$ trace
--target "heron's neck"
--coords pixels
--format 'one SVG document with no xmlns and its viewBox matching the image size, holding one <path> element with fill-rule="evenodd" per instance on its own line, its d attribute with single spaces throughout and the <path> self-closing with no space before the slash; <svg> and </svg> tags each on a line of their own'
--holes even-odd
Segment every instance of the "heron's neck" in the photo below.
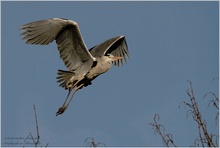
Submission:
<svg viewBox="0 0 220 148">
<path fill-rule="evenodd" d="M 92 78 L 104 73 L 108 71 L 109 68 L 110 70 L 111 64 L 111 60 L 110 62 L 108 58 L 107 60 L 108 57 L 103 56 L 101 57 L 96 58 L 97 62 L 96 66 L 95 66 L 88 72 L 87 77 L 87 78 L 92 79 Z"/>
</svg>

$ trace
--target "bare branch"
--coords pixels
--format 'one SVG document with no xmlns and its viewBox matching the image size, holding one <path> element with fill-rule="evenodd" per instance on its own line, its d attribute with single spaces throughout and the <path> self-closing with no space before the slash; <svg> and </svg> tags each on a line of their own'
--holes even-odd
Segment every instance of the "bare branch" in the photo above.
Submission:
<svg viewBox="0 0 220 148">
<path fill-rule="evenodd" d="M 151 124 L 153 131 L 154 129 L 155 135 L 156 133 L 160 135 L 163 141 L 168 148 L 170 144 L 170 143 L 175 147 L 177 147 L 173 140 L 173 138 L 172 134 L 168 133 L 170 134 L 166 134 L 165 131 L 165 127 L 163 125 L 158 123 L 158 122 L 160 118 L 159 114 L 155 114 L 154 118 L 154 122 L 153 123 L 149 123 L 150 126 Z"/>
<path fill-rule="evenodd" d="M 86 147 L 94 147 L 94 148 L 98 146 L 103 146 L 101 147 L 105 146 L 103 147 L 107 146 L 103 143 L 99 142 L 96 144 L 94 138 L 90 137 L 87 137 L 85 141 Z"/>
<path fill-rule="evenodd" d="M 198 102 L 197 104 L 191 80 L 190 82 L 189 80 L 190 88 L 186 90 L 186 94 L 187 94 L 189 98 L 189 102 L 185 102 L 185 101 L 179 103 L 179 109 L 184 103 L 184 109 L 187 109 L 186 115 L 187 119 L 189 115 L 192 116 L 193 120 L 196 121 L 198 127 L 198 131 L 199 137 L 195 139 L 194 144 L 194 146 L 213 147 L 214 147 L 218 146 L 218 142 L 219 136 L 213 135 L 214 134 L 209 134 L 207 128 L 207 121 L 202 119 L 202 115 L 199 109 Z M 173 138 L 172 134 L 165 134 L 165 129 L 163 125 L 159 124 L 158 123 L 158 122 L 160 118 L 158 114 L 155 114 L 153 123 L 149 123 L 152 127 L 155 133 L 159 134 L 166 145 L 168 148 L 170 144 L 171 144 L 176 147 L 176 146 L 172 139 L 174 139 Z M 205 99 L 208 95 L 212 95 L 213 99 L 209 103 L 208 108 L 211 103 L 213 106 L 213 107 L 219 110 L 219 99 L 216 94 L 212 92 L 208 92 L 204 97 Z M 219 111 L 218 111 L 215 119 L 217 124 L 219 116 Z M 215 137 L 215 142 L 214 140 Z"/>
<path fill-rule="evenodd" d="M 32 139 L 34 144 L 35 144 L 35 146 L 36 148 L 40 140 L 40 138 L 38 126 L 37 115 L 35 105 L 33 105 L 35 117 L 36 124 L 37 136 L 37 140 L 36 142 L 34 138 L 31 133 L 30 131 L 30 134 Z"/>
<path fill-rule="evenodd" d="M 198 126 L 199 138 L 196 139 L 194 143 L 194 144 L 198 146 L 199 144 L 196 142 L 200 141 L 202 145 L 202 146 L 206 146 L 203 144 L 207 144 L 207 146 L 211 147 L 215 147 L 215 143 L 214 145 L 212 138 L 208 133 L 208 131 L 206 125 L 206 121 L 202 119 L 202 116 L 199 110 L 198 103 L 196 101 L 192 85 L 192 83 L 193 82 L 189 81 L 190 85 L 190 87 L 186 92 L 189 97 L 190 101 L 189 103 L 185 102 L 184 103 L 186 107 L 187 105 L 190 110 L 187 111 L 187 115 L 191 114 L 194 120 L 197 122 Z M 205 138 L 203 138 L 201 131 L 203 131 L 203 134 Z"/>
<path fill-rule="evenodd" d="M 212 104 L 215 108 L 219 110 L 219 105 L 218 107 L 219 103 L 219 99 L 216 95 L 216 94 L 212 92 L 209 92 L 205 94 L 203 98 L 203 99 L 207 98 L 208 95 L 211 95 L 215 98 L 213 99 L 209 102 L 208 106 L 208 108 L 211 102 Z"/>
</svg>

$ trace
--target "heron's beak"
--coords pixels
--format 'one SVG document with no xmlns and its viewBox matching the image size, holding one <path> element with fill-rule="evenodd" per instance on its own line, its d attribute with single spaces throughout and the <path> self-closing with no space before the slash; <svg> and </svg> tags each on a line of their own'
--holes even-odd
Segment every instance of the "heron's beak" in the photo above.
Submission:
<svg viewBox="0 0 220 148">
<path fill-rule="evenodd" d="M 115 57 L 111 57 L 111 58 L 113 61 L 122 59 L 124 57 L 117 56 L 113 56 Z"/>
</svg>

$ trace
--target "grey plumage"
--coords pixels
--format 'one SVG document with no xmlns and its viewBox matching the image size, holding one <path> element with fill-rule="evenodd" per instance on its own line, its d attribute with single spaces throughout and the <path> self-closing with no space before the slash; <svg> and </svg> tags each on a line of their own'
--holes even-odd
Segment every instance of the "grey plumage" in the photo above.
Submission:
<svg viewBox="0 0 220 148">
<path fill-rule="evenodd" d="M 20 30 L 24 32 L 21 35 L 27 44 L 33 44 L 46 45 L 56 40 L 61 59 L 62 59 L 68 70 L 69 71 L 58 70 L 58 75 L 57 80 L 60 84 L 60 86 L 69 91 L 66 99 L 62 106 L 59 109 L 56 115 L 60 115 L 66 110 L 74 95 L 77 90 L 92 84 L 91 81 L 101 74 L 106 72 L 110 68 L 112 64 L 119 66 L 126 62 L 126 59 L 129 55 L 126 40 L 124 36 L 118 36 L 107 40 L 102 43 L 95 46 L 89 50 L 87 48 L 81 35 L 80 30 L 77 23 L 73 21 L 67 19 L 57 18 L 51 18 L 51 19 L 32 22 L 22 26 L 21 26 Z M 66 103 L 70 94 L 73 89 L 74 89 L 72 96 L 67 104 Z"/>
</svg>

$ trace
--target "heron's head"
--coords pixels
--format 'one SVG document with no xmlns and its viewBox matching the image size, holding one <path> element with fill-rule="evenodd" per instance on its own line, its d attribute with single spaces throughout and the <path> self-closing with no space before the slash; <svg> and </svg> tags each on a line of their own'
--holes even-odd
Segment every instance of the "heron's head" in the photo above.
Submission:
<svg viewBox="0 0 220 148">
<path fill-rule="evenodd" d="M 109 61 L 111 62 L 122 59 L 124 57 L 116 56 L 115 56 L 111 54 L 107 54 L 108 60 Z"/>
</svg>

